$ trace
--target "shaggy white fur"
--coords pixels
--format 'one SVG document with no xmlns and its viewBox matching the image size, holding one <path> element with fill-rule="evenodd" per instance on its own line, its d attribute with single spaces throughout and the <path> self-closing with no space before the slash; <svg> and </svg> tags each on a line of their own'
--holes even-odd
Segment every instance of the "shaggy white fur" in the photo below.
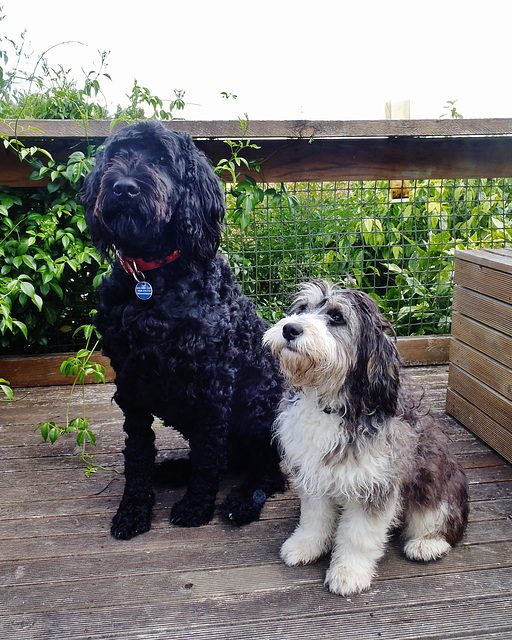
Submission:
<svg viewBox="0 0 512 640">
<path fill-rule="evenodd" d="M 281 368 L 291 387 L 281 403 L 275 430 L 285 464 L 298 491 L 301 503 L 300 521 L 295 531 L 281 547 L 281 557 L 288 566 L 310 563 L 332 551 L 331 560 L 324 582 L 332 592 L 346 596 L 369 588 L 390 532 L 395 527 L 402 526 L 405 554 L 409 559 L 426 561 L 442 557 L 462 536 L 467 522 L 468 504 L 467 485 L 463 471 L 448 450 L 446 440 L 435 423 L 400 389 L 400 360 L 393 341 L 384 331 L 392 329 L 370 298 L 361 292 L 337 289 L 328 282 L 306 284 L 293 302 L 289 315 L 265 332 L 264 341 L 280 359 Z"/>
<path fill-rule="evenodd" d="M 288 566 L 311 563 L 334 548 L 326 583 L 330 590 L 341 595 L 348 595 L 369 587 L 375 572 L 375 565 L 383 552 L 389 529 L 395 524 L 400 505 L 399 493 L 396 489 L 398 479 L 396 471 L 402 466 L 395 457 L 406 452 L 408 443 L 402 442 L 399 451 L 394 450 L 388 436 L 381 434 L 370 447 L 363 441 L 354 446 L 349 444 L 346 430 L 339 427 L 343 421 L 338 414 L 325 412 L 319 408 L 317 396 L 310 392 L 295 396 L 281 412 L 276 423 L 276 433 L 281 444 L 286 465 L 299 489 L 301 504 L 300 522 L 295 532 L 284 544 L 281 550 L 281 557 Z M 367 508 L 376 494 L 387 496 L 384 510 Z"/>
</svg>

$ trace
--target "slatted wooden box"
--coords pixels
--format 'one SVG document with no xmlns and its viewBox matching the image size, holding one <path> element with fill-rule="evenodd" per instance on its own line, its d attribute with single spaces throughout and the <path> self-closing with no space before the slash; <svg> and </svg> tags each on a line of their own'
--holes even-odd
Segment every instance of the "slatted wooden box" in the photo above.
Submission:
<svg viewBox="0 0 512 640">
<path fill-rule="evenodd" d="M 447 400 L 447 412 L 478 436 L 509 461 L 512 462 L 512 249 L 481 250 L 455 251 L 455 261 L 452 333 Z"/>
</svg>

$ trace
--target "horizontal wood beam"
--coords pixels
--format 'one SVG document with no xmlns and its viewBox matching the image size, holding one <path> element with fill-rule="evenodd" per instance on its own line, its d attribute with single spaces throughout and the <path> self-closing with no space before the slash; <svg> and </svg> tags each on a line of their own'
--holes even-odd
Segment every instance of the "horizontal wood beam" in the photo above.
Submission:
<svg viewBox="0 0 512 640">
<path fill-rule="evenodd" d="M 248 120 L 244 137 L 253 139 L 296 138 L 314 139 L 327 138 L 411 137 L 478 136 L 491 136 L 512 134 L 512 118 L 500 118 L 496 119 L 449 119 L 427 120 L 360 120 L 338 121 L 312 121 L 306 120 L 274 121 Z M 92 120 L 85 122 L 70 120 L 5 120 L 0 123 L 0 135 L 18 136 L 21 140 L 56 138 L 82 138 L 103 139 L 112 133 L 112 120 Z M 195 138 L 236 139 L 242 137 L 243 133 L 240 121 L 208 121 L 174 120 L 162 123 L 169 128 L 188 132 Z M 128 125 L 128 123 L 120 122 L 113 129 Z"/>
<path fill-rule="evenodd" d="M 13 388 L 26 387 L 64 385 L 70 384 L 74 381 L 60 373 L 60 366 L 62 361 L 70 357 L 70 353 L 47 355 L 15 356 L 0 358 L 0 377 L 8 380 Z M 405 366 L 434 365 L 445 364 L 449 363 L 449 354 L 450 336 L 446 335 L 442 336 L 426 336 L 398 337 L 397 342 L 399 351 Z M 115 377 L 108 358 L 98 353 L 90 359 L 106 367 L 106 382 L 113 382 Z M 93 377 L 85 380 L 89 383 L 94 382 Z"/>
<path fill-rule="evenodd" d="M 259 150 L 249 149 L 243 153 L 247 159 L 263 158 L 261 175 L 266 182 L 369 180 L 512 177 L 512 137 L 497 138 L 445 138 L 441 139 L 407 138 L 326 140 L 322 139 L 311 142 L 301 139 L 261 141 Z M 197 145 L 202 148 L 214 163 L 226 155 L 226 147 L 221 141 L 197 141 Z"/>
<path fill-rule="evenodd" d="M 263 159 L 261 175 L 267 182 L 461 178 L 512 177 L 512 134 L 512 119 L 495 120 L 447 121 L 392 121 L 314 122 L 249 122 L 247 136 L 260 148 L 243 150 L 246 159 Z M 85 149 L 88 143 L 100 144 L 110 132 L 110 121 L 91 121 L 85 125 L 72 121 L 49 121 L 23 121 L 17 124 L 16 134 L 27 145 L 38 145 L 48 149 L 59 159 L 67 158 L 71 149 Z M 224 139 L 240 137 L 241 130 L 239 122 L 211 122 L 171 121 L 166 126 L 191 132 L 199 146 L 215 164 L 230 153 Z M 37 186 L 29 177 L 32 170 L 27 163 L 21 163 L 14 153 L 4 151 L 0 156 L 0 184 L 16 187 Z M 0 133 L 13 132 L 5 123 L 0 123 Z"/>
</svg>

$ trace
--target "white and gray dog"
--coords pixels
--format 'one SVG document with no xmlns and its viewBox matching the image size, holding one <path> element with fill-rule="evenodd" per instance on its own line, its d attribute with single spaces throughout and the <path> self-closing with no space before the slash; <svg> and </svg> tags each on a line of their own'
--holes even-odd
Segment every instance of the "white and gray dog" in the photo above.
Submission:
<svg viewBox="0 0 512 640">
<path fill-rule="evenodd" d="M 379 560 L 383 554 L 388 535 L 396 526 L 402 529 L 405 555 L 411 560 L 429 561 L 441 557 L 462 538 L 468 518 L 468 488 L 464 472 L 449 450 L 447 439 L 430 416 L 419 411 L 418 401 L 400 385 L 400 358 L 393 338 L 385 332 L 393 330 L 369 296 L 357 290 L 341 290 L 326 281 L 305 284 L 294 300 L 288 315 L 265 333 L 264 341 L 280 359 L 281 367 L 291 387 L 283 399 L 275 427 L 285 464 L 299 491 L 301 507 L 300 522 L 294 533 L 281 547 L 281 557 L 288 566 L 311 563 L 332 550 L 331 560 L 325 582 L 332 592 L 343 595 L 353 594 L 369 588 Z"/>
</svg>

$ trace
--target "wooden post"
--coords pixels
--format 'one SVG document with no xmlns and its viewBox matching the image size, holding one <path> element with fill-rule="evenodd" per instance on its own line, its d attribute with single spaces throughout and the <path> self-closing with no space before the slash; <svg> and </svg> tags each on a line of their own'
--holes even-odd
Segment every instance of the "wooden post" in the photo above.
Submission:
<svg viewBox="0 0 512 640">
<path fill-rule="evenodd" d="M 388 120 L 410 120 L 410 100 L 402 100 L 400 101 L 388 101 L 385 105 L 385 115 Z M 410 182 L 407 180 L 390 180 L 390 187 L 393 200 L 401 200 L 409 198 L 409 192 Z"/>
</svg>

